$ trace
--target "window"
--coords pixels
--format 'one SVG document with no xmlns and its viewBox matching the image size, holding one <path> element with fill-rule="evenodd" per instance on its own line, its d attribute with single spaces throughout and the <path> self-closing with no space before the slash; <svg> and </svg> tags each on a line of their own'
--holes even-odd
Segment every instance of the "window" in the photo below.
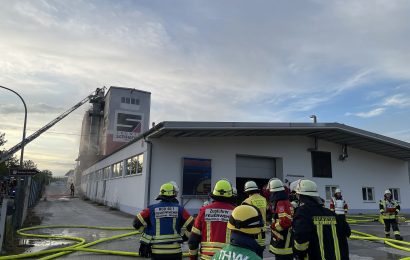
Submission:
<svg viewBox="0 0 410 260">
<path fill-rule="evenodd" d="M 142 174 L 143 166 L 143 154 L 141 154 L 127 159 L 126 162 L 126 175 L 141 174 Z"/>
<path fill-rule="evenodd" d="M 113 166 L 112 164 L 112 178 L 115 178 L 122 177 L 123 169 L 123 163 L 122 161 L 117 163 L 116 162 Z"/>
<path fill-rule="evenodd" d="M 128 97 L 126 97 L 126 102 L 124 103 L 130 104 L 130 98 Z"/>
<path fill-rule="evenodd" d="M 329 200 L 334 196 L 335 192 L 336 189 L 340 187 L 336 186 L 325 186 L 326 200 Z"/>
<path fill-rule="evenodd" d="M 313 177 L 330 178 L 332 178 L 331 154 L 332 153 L 328 152 L 311 151 Z"/>
<path fill-rule="evenodd" d="M 109 179 L 110 175 L 110 167 L 105 167 L 103 170 L 103 179 Z"/>
<path fill-rule="evenodd" d="M 392 195 L 392 199 L 398 201 L 400 201 L 400 193 L 398 188 L 389 188 L 390 192 L 391 190 Z"/>
<path fill-rule="evenodd" d="M 121 97 L 121 103 L 125 103 L 125 97 Z"/>
<path fill-rule="evenodd" d="M 135 98 L 131 98 L 131 104 L 134 104 L 135 106 L 136 102 Z"/>
<path fill-rule="evenodd" d="M 363 201 L 374 201 L 374 188 L 372 187 L 363 187 L 362 189 L 362 193 Z"/>
</svg>

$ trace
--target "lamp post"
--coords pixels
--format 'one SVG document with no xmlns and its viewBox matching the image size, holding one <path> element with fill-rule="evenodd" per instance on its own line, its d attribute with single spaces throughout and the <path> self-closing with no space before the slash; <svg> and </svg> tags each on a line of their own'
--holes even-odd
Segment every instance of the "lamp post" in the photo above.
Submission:
<svg viewBox="0 0 410 260">
<path fill-rule="evenodd" d="M 0 86 L 0 88 L 2 88 L 10 91 L 16 94 L 21 100 L 24 106 L 25 112 L 24 122 L 23 131 L 21 146 L 20 164 L 21 169 L 23 166 L 24 147 L 25 145 L 26 129 L 27 117 L 27 109 L 26 104 L 23 98 L 15 91 L 9 88 L 2 86 Z"/>
</svg>

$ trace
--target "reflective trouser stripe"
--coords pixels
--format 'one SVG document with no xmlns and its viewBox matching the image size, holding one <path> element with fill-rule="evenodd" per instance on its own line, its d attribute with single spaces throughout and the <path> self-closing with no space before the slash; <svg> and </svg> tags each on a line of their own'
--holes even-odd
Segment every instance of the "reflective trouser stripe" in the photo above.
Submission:
<svg viewBox="0 0 410 260">
<path fill-rule="evenodd" d="M 293 254 L 293 252 L 292 248 L 278 248 L 274 247 L 271 245 L 270 244 L 269 248 L 272 253 L 280 255 L 284 255 Z"/>
<path fill-rule="evenodd" d="M 265 238 L 262 234 L 261 232 L 259 235 L 258 233 L 257 241 L 260 246 L 265 246 Z"/>
<path fill-rule="evenodd" d="M 394 231 L 395 236 L 396 235 L 400 235 L 400 231 Z"/>
<path fill-rule="evenodd" d="M 338 239 L 337 233 L 336 226 L 337 225 L 333 224 L 331 226 L 333 238 L 334 244 L 334 249 L 336 260 L 341 260 L 339 244 Z"/>
<path fill-rule="evenodd" d="M 155 254 L 175 254 L 182 253 L 181 245 L 178 243 L 175 243 L 171 244 L 152 244 L 152 253 Z"/>
<path fill-rule="evenodd" d="M 325 257 L 324 251 L 323 236 L 323 225 L 321 224 L 317 224 L 316 229 L 319 242 L 321 257 L 322 260 L 326 260 Z"/>
</svg>

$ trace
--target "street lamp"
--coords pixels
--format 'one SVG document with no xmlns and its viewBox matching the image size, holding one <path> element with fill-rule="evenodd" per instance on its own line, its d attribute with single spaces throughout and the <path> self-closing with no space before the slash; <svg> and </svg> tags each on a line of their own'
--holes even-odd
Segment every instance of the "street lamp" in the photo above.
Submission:
<svg viewBox="0 0 410 260">
<path fill-rule="evenodd" d="M 24 106 L 25 111 L 24 124 L 23 129 L 23 133 L 21 145 L 20 166 L 22 169 L 23 167 L 23 163 L 24 149 L 26 133 L 27 114 L 27 109 L 26 104 L 23 98 L 15 91 L 9 88 L 2 86 L 0 86 L 0 88 L 2 88 L 10 91 L 16 94 L 21 100 Z"/>
</svg>

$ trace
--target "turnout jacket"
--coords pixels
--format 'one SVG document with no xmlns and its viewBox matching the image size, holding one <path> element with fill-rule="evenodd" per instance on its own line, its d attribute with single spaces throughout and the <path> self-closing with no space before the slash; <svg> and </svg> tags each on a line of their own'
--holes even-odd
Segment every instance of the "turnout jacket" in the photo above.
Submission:
<svg viewBox="0 0 410 260">
<path fill-rule="evenodd" d="M 188 242 L 191 256 L 196 257 L 198 254 L 198 249 L 200 244 L 201 259 L 211 259 L 213 255 L 227 245 L 230 240 L 230 230 L 227 229 L 229 218 L 235 206 L 227 202 L 214 201 L 210 204 L 201 208 L 193 226 L 191 235 Z"/>
<path fill-rule="evenodd" d="M 183 236 L 187 234 L 191 229 L 193 224 L 193 219 L 187 211 L 183 207 L 172 201 L 168 200 L 162 200 L 161 202 L 151 205 L 136 216 L 133 223 L 134 228 L 139 229 L 143 228 L 143 234 L 141 235 L 140 242 L 145 244 L 152 245 L 152 254 L 174 254 L 182 252 L 180 244 L 183 242 Z"/>
<path fill-rule="evenodd" d="M 387 200 L 385 197 L 384 199 L 380 200 L 379 205 L 380 213 L 382 214 L 382 218 L 385 219 L 395 219 L 400 210 L 400 206 L 397 201 L 393 200 L 394 199 Z"/>
<path fill-rule="evenodd" d="M 293 249 L 295 255 L 302 259 L 319 260 L 348 260 L 349 258 L 347 239 L 351 234 L 350 228 L 347 222 L 337 218 L 335 213 L 323 206 L 319 199 L 303 196 L 302 205 L 296 210 L 293 221 L 294 246 Z"/>
<path fill-rule="evenodd" d="M 288 255 L 292 254 L 292 231 L 291 233 L 292 222 L 293 208 L 285 191 L 280 191 L 275 193 L 271 196 L 272 210 L 271 239 L 269 251 L 276 255 Z"/>
<path fill-rule="evenodd" d="M 250 205 L 256 207 L 260 212 L 262 216 L 264 225 L 263 230 L 262 228 L 263 232 L 259 234 L 257 239 L 259 244 L 264 247 L 265 245 L 265 237 L 266 227 L 265 229 L 266 221 L 266 213 L 268 208 L 268 204 L 267 201 L 264 196 L 263 196 L 258 193 L 251 194 L 248 198 L 243 201 L 242 205 Z"/>
</svg>

